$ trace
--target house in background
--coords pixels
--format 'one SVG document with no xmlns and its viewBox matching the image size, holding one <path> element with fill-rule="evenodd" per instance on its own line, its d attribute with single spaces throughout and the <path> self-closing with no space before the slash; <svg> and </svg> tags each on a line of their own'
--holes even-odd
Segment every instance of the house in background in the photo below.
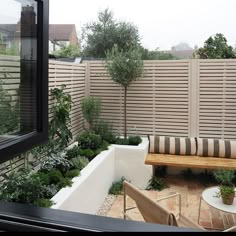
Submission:
<svg viewBox="0 0 236 236">
<path fill-rule="evenodd" d="M 75 24 L 50 24 L 49 27 L 49 53 L 52 53 L 64 46 L 73 45 L 77 45 L 78 47 L 78 39 L 77 35 L 76 28 Z"/>
<path fill-rule="evenodd" d="M 78 45 L 78 39 L 75 24 L 53 24 L 49 25 L 49 53 L 52 53 L 57 50 L 64 46 L 68 46 L 70 44 L 79 46 Z M 19 52 L 20 45 L 19 44 L 21 35 L 20 28 L 20 22 L 17 23 L 19 24 L 0 24 L 0 55 L 1 53 L 5 54 L 6 49 L 9 48 L 13 47 L 17 47 Z"/>
</svg>

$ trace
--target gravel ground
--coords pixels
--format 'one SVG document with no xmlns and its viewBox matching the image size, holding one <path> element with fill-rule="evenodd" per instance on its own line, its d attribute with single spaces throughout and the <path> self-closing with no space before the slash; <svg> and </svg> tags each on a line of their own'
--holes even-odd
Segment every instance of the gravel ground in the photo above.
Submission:
<svg viewBox="0 0 236 236">
<path fill-rule="evenodd" d="M 97 212 L 96 215 L 105 216 L 106 216 L 112 205 L 116 198 L 116 195 L 108 195 L 105 200 L 101 207 L 100 208 Z"/>
</svg>

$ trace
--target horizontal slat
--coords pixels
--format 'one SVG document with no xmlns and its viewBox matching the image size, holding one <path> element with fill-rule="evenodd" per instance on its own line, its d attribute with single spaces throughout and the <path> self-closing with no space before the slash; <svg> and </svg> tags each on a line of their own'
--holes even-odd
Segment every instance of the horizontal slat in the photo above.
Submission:
<svg viewBox="0 0 236 236">
<path fill-rule="evenodd" d="M 145 164 L 150 165 L 158 165 L 163 166 L 161 165 L 167 166 L 195 168 L 214 169 L 223 169 L 221 168 L 227 169 L 236 170 L 236 159 L 224 158 L 205 157 L 193 156 L 170 155 L 164 154 L 148 154 L 145 160 Z"/>
</svg>

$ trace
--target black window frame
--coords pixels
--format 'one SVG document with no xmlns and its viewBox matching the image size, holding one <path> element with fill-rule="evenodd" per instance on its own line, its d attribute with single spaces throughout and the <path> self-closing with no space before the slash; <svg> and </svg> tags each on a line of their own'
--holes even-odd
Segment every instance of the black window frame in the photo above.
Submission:
<svg viewBox="0 0 236 236">
<path fill-rule="evenodd" d="M 31 149 L 35 146 L 44 143 L 48 142 L 48 47 L 49 13 L 49 0 L 34 0 L 37 4 L 38 13 L 37 16 L 37 54 L 37 80 L 36 84 L 37 88 L 37 115 L 37 131 L 32 132 L 28 134 L 18 137 L 0 145 L 0 164 L 11 159 L 22 153 L 23 153 Z"/>
</svg>

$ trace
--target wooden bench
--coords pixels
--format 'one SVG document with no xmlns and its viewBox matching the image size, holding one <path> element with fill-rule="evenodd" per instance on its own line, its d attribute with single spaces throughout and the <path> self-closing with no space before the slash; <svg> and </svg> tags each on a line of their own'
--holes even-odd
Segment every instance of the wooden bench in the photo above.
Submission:
<svg viewBox="0 0 236 236">
<path fill-rule="evenodd" d="M 230 158 L 207 157 L 193 156 L 174 155 L 162 154 L 148 154 L 145 160 L 145 164 L 150 165 L 170 166 L 177 167 L 194 168 L 215 169 L 227 169 L 236 170 L 236 159 Z"/>
</svg>

